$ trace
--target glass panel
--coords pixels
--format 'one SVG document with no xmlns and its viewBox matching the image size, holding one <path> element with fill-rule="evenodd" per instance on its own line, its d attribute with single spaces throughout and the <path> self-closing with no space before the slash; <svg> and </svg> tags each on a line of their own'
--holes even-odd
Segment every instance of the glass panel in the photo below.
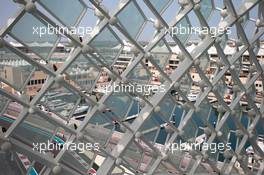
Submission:
<svg viewBox="0 0 264 175">
<path fill-rule="evenodd" d="M 129 79 L 136 82 L 141 83 L 146 83 L 146 84 L 150 81 L 151 77 L 151 72 L 150 74 L 149 70 L 145 69 L 140 62 L 130 73 L 128 76 Z"/>
<path fill-rule="evenodd" d="M 89 124 L 98 125 L 102 125 L 109 124 L 111 121 L 111 119 L 106 117 L 106 116 L 99 113 L 95 113 L 97 114 L 93 115 L 93 117 L 91 117 L 90 121 L 89 119 Z"/>
<path fill-rule="evenodd" d="M 256 4 L 257 1 L 255 0 L 249 1 L 251 2 L 246 2 L 243 0 L 232 0 L 233 6 L 234 4 L 235 10 L 236 10 L 238 15 L 242 15 L 243 14 L 249 9 L 251 9 L 252 5 L 253 7 L 255 3 Z M 261 6 L 260 8 L 262 8 Z"/>
<path fill-rule="evenodd" d="M 211 14 L 213 10 L 212 4 L 212 0 L 202 0 L 200 3 L 201 7 L 200 11 L 206 20 L 207 19 L 208 19 Z"/>
<path fill-rule="evenodd" d="M 210 59 L 208 54 L 206 53 L 204 54 L 199 58 L 200 62 L 199 68 L 200 67 L 203 71 L 207 71 L 206 70 L 208 67 Z"/>
<path fill-rule="evenodd" d="M 178 167 L 176 168 L 169 163 L 168 162 L 164 162 L 164 163 L 158 165 L 158 168 L 156 169 L 154 174 L 164 174 L 165 171 L 165 173 L 178 174 L 179 172 Z M 170 156 L 171 161 L 176 165 L 179 165 L 179 157 L 183 156 L 177 153 L 177 156 Z M 155 160 L 156 159 L 152 160 L 155 161 Z"/>
<path fill-rule="evenodd" d="M 101 147 L 108 148 L 112 148 L 113 144 L 112 146 L 113 143 L 109 143 L 110 140 L 113 139 L 112 137 L 116 136 L 116 139 L 120 139 L 119 132 L 115 132 L 118 128 L 118 123 L 111 117 L 113 116 L 107 116 L 109 115 L 105 113 L 108 111 L 103 111 L 102 113 L 98 112 L 95 113 L 90 119 L 87 126 L 85 127 L 84 132 L 84 133 L 93 138 L 99 143 Z M 93 132 L 96 130 L 97 130 L 97 132 Z M 116 142 L 117 140 L 113 141 Z"/>
<path fill-rule="evenodd" d="M 194 141 L 197 135 L 198 129 L 195 123 L 190 119 L 186 125 L 185 125 L 183 130 L 184 132 L 183 136 L 182 137 L 187 140 L 192 141 Z"/>
<path fill-rule="evenodd" d="M 159 104 L 161 111 L 160 109 L 161 117 L 161 118 L 167 121 L 169 121 L 171 116 L 172 116 L 172 112 L 173 113 L 175 108 L 175 104 L 174 103 L 170 97 L 166 97 L 160 104 L 160 106 Z"/>
<path fill-rule="evenodd" d="M 246 32 L 245 33 L 249 41 L 250 40 L 254 37 L 254 36 L 257 31 L 257 29 L 255 29 L 255 23 L 253 21 L 247 20 L 247 21 L 244 27 L 243 27 Z"/>
<path fill-rule="evenodd" d="M 208 152 L 207 150 L 207 153 L 209 157 L 209 158 L 214 164 L 217 160 L 218 162 L 219 153 L 218 149 L 216 152 L 212 152 L 210 149 Z"/>
<path fill-rule="evenodd" d="M 60 0 L 38 0 L 40 3 L 41 4 L 51 12 L 57 16 L 66 26 L 70 27 L 75 25 L 77 21 L 78 20 L 85 9 L 85 7 L 83 3 L 82 4 L 80 0 L 64 0 L 63 3 L 63 10 L 61 9 L 62 7 L 62 1 Z"/>
<path fill-rule="evenodd" d="M 114 92 L 106 101 L 105 104 L 118 116 L 116 117 L 124 118 L 132 102 L 132 98 L 129 96 L 123 93 L 118 92 Z"/>
<path fill-rule="evenodd" d="M 225 148 L 221 147 L 224 144 L 225 147 L 226 145 L 220 141 L 216 138 L 214 138 L 214 140 L 210 143 L 213 144 L 220 145 L 220 147 L 214 147 L 216 148 L 211 147 L 211 148 L 207 150 L 207 154 L 208 154 L 210 160 L 215 161 L 222 161 L 224 160 L 223 156 L 222 152 L 223 153 Z M 206 143 L 208 143 L 207 141 Z"/>
<path fill-rule="evenodd" d="M 74 115 L 74 110 L 77 111 L 78 111 L 78 106 L 75 110 L 75 106 L 78 104 L 81 97 L 76 93 L 69 90 L 64 87 L 59 85 L 56 83 L 50 88 L 42 98 L 40 103 L 49 109 L 47 109 L 45 110 L 49 111 L 53 112 L 62 116 L 62 117 L 69 118 L 73 115 Z"/>
<path fill-rule="evenodd" d="M 193 82 L 191 77 L 189 76 L 191 75 L 185 74 L 184 76 L 180 81 L 181 86 L 180 87 L 181 91 L 185 94 L 186 94 L 187 97 L 187 93 L 188 95 L 191 89 L 192 85 Z"/>
<path fill-rule="evenodd" d="M 228 140 L 230 136 L 230 130 L 226 124 L 224 124 L 220 129 L 220 130 L 222 134 L 222 138 L 227 141 L 228 141 Z"/>
<path fill-rule="evenodd" d="M 96 56 L 86 55 L 84 56 L 88 58 L 91 60 L 91 61 L 99 67 L 104 67 L 104 65 L 100 62 L 99 61 L 97 57 Z"/>
<path fill-rule="evenodd" d="M 20 114 L 23 108 L 23 106 L 22 106 L 16 102 L 9 102 L 6 107 L 4 111 L 0 111 L 1 113 L 0 120 L 1 128 L 2 132 L 6 132 L 8 128 L 12 125 Z M 6 104 L 7 100 L 6 97 L 3 96 L 2 95 L 0 100 L 2 101 L 4 100 Z M 2 107 L 4 107 L 3 105 Z M 2 108 L 1 110 L 3 110 Z"/>
<path fill-rule="evenodd" d="M 168 48 L 168 47 L 164 42 L 162 39 L 151 51 L 151 52 L 153 56 L 153 60 L 157 63 L 159 67 L 163 69 L 168 60 L 171 56 L 170 51 Z"/>
<path fill-rule="evenodd" d="M 224 79 L 223 81 L 222 79 L 218 81 L 217 84 L 218 88 L 216 89 L 218 89 L 218 93 L 220 93 L 223 97 L 224 95 L 228 89 L 228 88 L 225 82 L 224 83 Z"/>
<path fill-rule="evenodd" d="M 223 50 L 225 49 L 228 39 L 228 35 L 226 34 L 225 34 L 221 36 L 221 41 L 220 45 Z"/>
<path fill-rule="evenodd" d="M 94 162 L 97 156 L 93 151 L 98 151 L 99 145 L 98 147 L 97 143 L 85 142 L 74 142 L 74 143 L 76 146 L 76 150 L 67 150 L 65 154 L 64 154 L 62 158 L 62 162 L 66 164 L 70 167 L 74 169 L 78 169 L 78 171 L 80 171 L 84 174 L 93 174 L 97 170 L 99 166 Z M 67 163 L 70 162 L 74 162 L 70 164 Z"/>
<path fill-rule="evenodd" d="M 26 61 L 22 59 L 18 56 L 6 48 L 1 48 L 0 51 L 0 77 L 4 80 L 11 84 L 13 88 L 14 88 L 17 90 L 21 90 L 24 86 L 33 70 L 34 69 L 33 66 Z"/>
<path fill-rule="evenodd" d="M 175 27 L 174 31 L 175 29 L 175 31 L 172 32 L 175 33 L 176 33 L 177 38 L 184 44 L 185 44 L 190 35 L 190 32 L 186 32 L 190 30 L 191 25 L 188 20 L 187 17 L 185 17 L 183 18 L 179 21 Z M 182 32 L 181 30 L 182 28 Z M 173 34 L 172 36 L 174 36 Z"/>
<path fill-rule="evenodd" d="M 122 157 L 123 157 L 123 158 L 129 165 L 130 166 L 135 170 L 140 170 L 140 168 L 143 163 L 144 154 L 143 150 L 139 147 L 137 145 L 135 142 L 132 142 L 129 146 L 125 151 Z"/>
<path fill-rule="evenodd" d="M 11 34 L 20 40 L 25 44 L 31 48 L 34 52 L 38 54 L 44 58 L 46 58 L 53 47 L 58 38 L 58 36 L 54 34 L 50 34 L 48 31 L 48 23 L 46 22 L 41 21 L 32 15 L 28 13 L 26 13 L 13 27 L 11 30 Z"/>
<path fill-rule="evenodd" d="M 31 147 L 33 147 L 33 143 L 35 144 L 39 144 L 44 143 L 45 145 L 37 150 L 33 150 L 43 153 L 49 151 L 47 145 L 47 143 L 49 139 L 52 145 L 53 143 L 51 142 L 61 138 L 56 138 L 55 133 L 56 135 L 56 129 L 57 127 L 49 122 L 50 121 L 45 120 L 39 116 L 30 114 L 26 118 L 14 131 L 13 133 L 13 137 L 21 141 Z"/>
<path fill-rule="evenodd" d="M 2 113 L 2 111 L 5 107 L 8 100 L 8 98 L 2 95 L 0 95 L 0 113 Z"/>
<path fill-rule="evenodd" d="M 145 21 L 145 17 L 141 14 L 141 12 L 138 8 L 135 1 L 131 1 L 130 2 L 117 16 L 121 24 L 127 31 L 130 35 L 131 37 L 136 38 L 138 35 Z"/>
<path fill-rule="evenodd" d="M 109 28 L 106 27 L 97 35 L 89 45 L 95 48 L 104 58 L 106 63 L 111 65 L 119 52 L 123 47 L 121 43 Z"/>
<path fill-rule="evenodd" d="M 153 143 L 155 143 L 160 130 L 160 124 L 154 119 L 155 118 L 151 116 L 151 117 L 147 119 L 141 128 L 140 131 L 142 134 L 144 138 L 145 139 L 150 142 Z"/>
<path fill-rule="evenodd" d="M 211 104 L 205 100 L 199 105 L 199 111 L 195 112 L 194 116 L 193 117 L 194 120 L 198 122 L 202 122 L 202 123 L 198 125 L 201 126 L 204 121 L 207 121 L 210 116 L 212 112 L 211 111 L 213 110 Z"/>
<path fill-rule="evenodd" d="M 150 0 L 150 1 L 154 7 L 155 7 L 158 12 L 162 12 L 165 8 L 171 1 L 172 0 Z"/>
<path fill-rule="evenodd" d="M 99 75 L 99 71 L 94 64 L 92 64 L 90 60 L 84 56 L 83 55 L 79 55 L 66 71 L 66 72 L 71 80 L 73 80 L 79 84 L 82 88 L 82 90 L 83 90 L 87 91 L 91 89 L 97 79 Z"/>
</svg>

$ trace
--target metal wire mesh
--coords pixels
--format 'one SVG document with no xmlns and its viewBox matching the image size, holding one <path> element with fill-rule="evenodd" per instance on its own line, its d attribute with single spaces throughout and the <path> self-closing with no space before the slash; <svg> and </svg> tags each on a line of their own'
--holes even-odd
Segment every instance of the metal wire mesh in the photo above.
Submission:
<svg viewBox="0 0 264 175">
<path fill-rule="evenodd" d="M 0 80 L 2 141 L 2 149 L 27 156 L 32 166 L 26 168 L 28 172 L 37 171 L 41 174 L 93 174 L 92 170 L 97 170 L 96 174 L 253 174 L 264 174 L 263 150 L 263 108 L 263 56 L 259 56 L 262 49 L 261 41 L 264 31 L 263 12 L 263 0 L 241 0 L 241 4 L 233 1 L 193 0 L 120 0 L 111 13 L 105 2 L 96 0 L 85 1 L 81 0 L 52 0 L 22 1 L 16 1 L 20 6 L 15 17 L 0 33 L 1 65 Z M 58 143 L 99 143 L 99 150 L 94 149 L 81 153 L 80 149 L 52 151 L 43 154 L 33 148 L 32 143 L 44 143 L 50 141 L 54 147 Z M 164 88 L 162 92 L 148 94 L 135 91 L 116 92 L 114 88 L 103 94 L 98 92 L 99 86 L 119 84 L 134 86 L 141 84 L 152 84 L 155 77 Z M 231 144 L 232 149 L 213 152 L 204 149 L 185 151 L 180 151 L 172 147 L 173 143 L 183 143 L 196 142 L 202 134 L 208 144 L 216 143 Z M 72 26 L 78 27 L 89 12 L 94 12 L 97 21 L 90 35 L 81 36 L 75 35 Z M 224 28 L 223 33 L 215 35 L 211 34 L 173 34 L 175 27 L 191 28 L 197 26 L 206 28 L 215 27 Z M 70 27 L 72 32 L 47 34 L 51 30 L 47 28 L 42 37 L 32 34 L 33 27 Z M 63 52 L 63 61 L 54 63 L 62 41 L 67 41 L 70 50 Z M 80 106 L 87 109 L 81 120 L 73 120 L 76 111 L 80 110 Z M 145 43 L 142 38 L 149 31 L 152 35 Z M 177 63 L 173 68 L 171 61 L 174 56 Z M 129 60 L 120 66 L 120 58 Z M 131 111 L 136 106 L 139 111 L 131 115 Z M 167 10 L 171 8 L 170 13 L 166 15 Z M 14 78 L 7 78 L 12 74 Z M 16 47 L 14 43 L 21 44 Z M 249 152 L 250 147 L 254 153 Z"/>
</svg>

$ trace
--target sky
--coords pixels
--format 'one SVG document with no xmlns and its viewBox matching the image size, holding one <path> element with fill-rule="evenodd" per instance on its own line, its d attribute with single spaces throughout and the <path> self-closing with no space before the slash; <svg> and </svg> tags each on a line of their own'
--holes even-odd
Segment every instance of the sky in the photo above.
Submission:
<svg viewBox="0 0 264 175">
<path fill-rule="evenodd" d="M 8 18 L 9 18 L 15 15 L 19 7 L 18 4 L 14 3 L 13 0 L 0 0 L 2 1 L 0 7 L 0 28 L 2 28 L 7 22 Z M 174 18 L 179 10 L 178 0 L 174 0 L 172 4 L 162 15 L 165 20 L 169 22 L 170 21 Z M 91 27 L 95 26 L 97 18 L 94 15 L 92 10 L 90 9 L 89 8 L 80 25 L 81 26 L 86 26 Z M 151 22 L 147 22 L 147 24 L 140 37 L 140 40 L 150 40 L 154 32 L 153 24 Z M 108 9 L 111 14 L 117 6 L 119 2 L 119 0 L 103 0 L 103 5 Z M 139 5 L 143 10 L 148 19 L 153 18 L 155 19 L 155 17 L 152 13 L 146 6 L 143 1 L 144 0 L 137 0 L 137 1 Z M 209 24 L 213 26 L 217 25 L 221 17 L 220 17 L 219 13 L 213 13 L 209 19 Z M 194 12 L 192 12 L 188 15 L 192 26 L 196 26 L 198 25 L 198 21 L 196 16 L 195 16 Z M 252 27 L 254 26 L 254 22 L 250 22 L 247 27 L 245 27 L 248 32 L 247 33 L 252 31 Z M 222 1 L 223 0 L 215 0 L 215 5 L 220 8 L 223 6 Z M 235 7 L 238 8 L 243 0 L 233 0 L 234 4 Z M 257 9 L 253 9 L 251 13 L 250 12 L 251 17 L 256 18 L 257 16 Z M 90 0 L 83 0 L 89 5 L 87 6 L 92 7 L 90 3 L 88 1 Z M 209 1 L 207 0 L 202 0 L 205 1 Z"/>
</svg>

